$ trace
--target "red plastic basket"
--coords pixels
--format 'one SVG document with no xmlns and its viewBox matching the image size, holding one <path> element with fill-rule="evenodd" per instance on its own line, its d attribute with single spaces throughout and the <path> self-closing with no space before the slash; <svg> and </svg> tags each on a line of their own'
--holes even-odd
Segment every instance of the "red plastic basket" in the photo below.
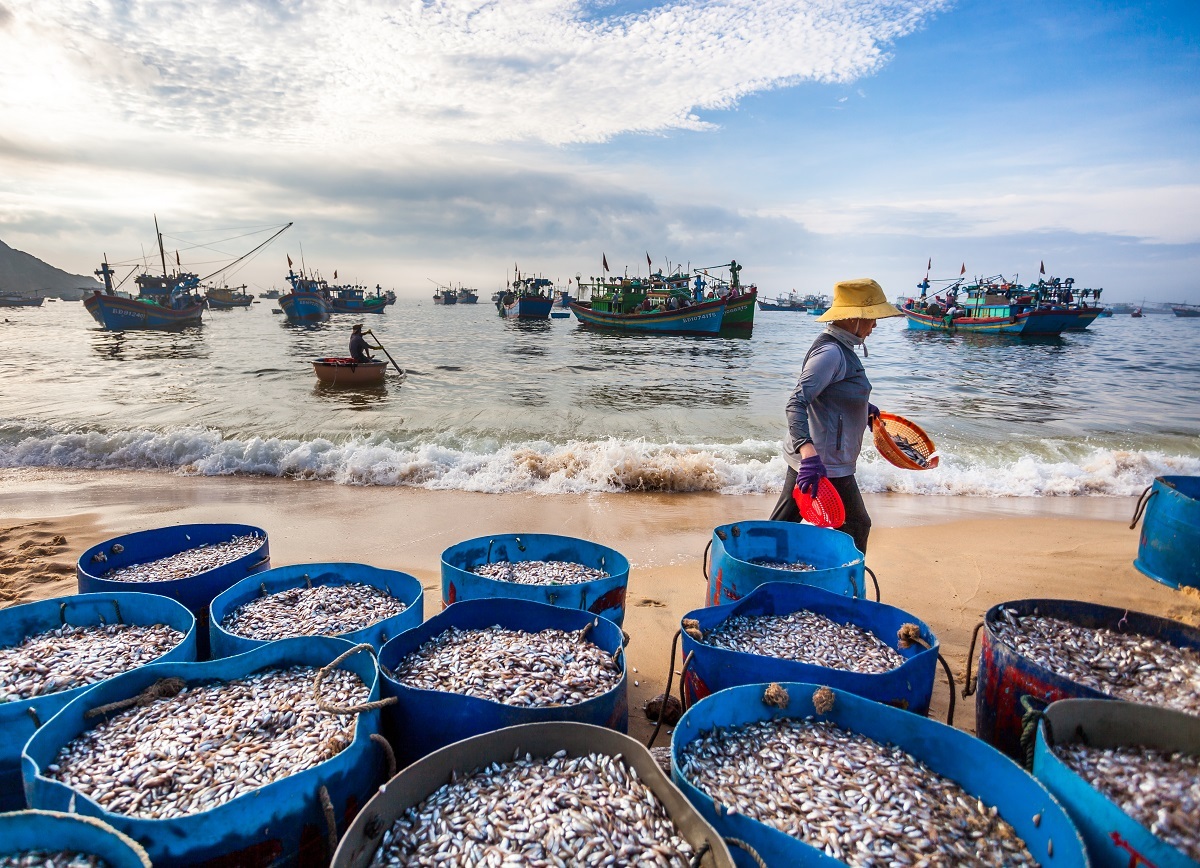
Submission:
<svg viewBox="0 0 1200 868">
<path fill-rule="evenodd" d="M 819 527 L 838 528 L 844 524 L 845 518 L 844 506 L 839 494 L 828 478 L 822 477 L 819 482 L 815 498 L 795 487 L 792 494 L 801 515 L 809 523 Z"/>
</svg>

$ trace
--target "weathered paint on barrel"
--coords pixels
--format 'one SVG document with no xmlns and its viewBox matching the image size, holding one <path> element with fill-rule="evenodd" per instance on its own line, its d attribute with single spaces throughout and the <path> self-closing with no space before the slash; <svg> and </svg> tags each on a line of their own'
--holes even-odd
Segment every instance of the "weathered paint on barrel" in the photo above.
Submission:
<svg viewBox="0 0 1200 868">
<path fill-rule="evenodd" d="M 101 857 L 108 868 L 151 868 L 151 863 L 145 851 L 137 842 L 95 818 L 59 812 L 27 810 L 0 814 L 0 858 L 38 850 L 45 851 L 66 851 Z"/>
<path fill-rule="evenodd" d="M 1013 610 L 1017 616 L 1035 614 L 1063 619 L 1084 627 L 1105 628 L 1148 636 L 1182 647 L 1200 648 L 1200 630 L 1172 620 L 1128 610 L 1079 601 L 1047 599 L 1026 599 L 997 604 L 986 612 L 978 666 L 978 682 L 976 690 L 976 728 L 977 736 L 1020 762 L 1023 758 L 1020 740 L 1025 710 L 1020 703 L 1027 694 L 1038 700 L 1038 705 L 1071 698 L 1113 699 L 1105 694 L 1067 679 L 1019 654 L 1014 648 L 998 640 L 994 630 L 1002 607 Z"/>
<path fill-rule="evenodd" d="M 451 780 L 452 775 L 462 776 L 493 763 L 511 762 L 516 752 L 544 759 L 563 749 L 571 758 L 595 753 L 611 756 L 619 755 L 636 770 L 639 779 L 658 797 L 682 835 L 698 851 L 707 843 L 712 849 L 699 864 L 708 868 L 730 868 L 735 864 L 720 836 L 671 783 L 644 746 L 625 735 L 594 725 L 569 722 L 542 722 L 509 727 L 471 737 L 435 751 L 399 772 L 366 804 L 339 844 L 331 868 L 367 868 L 384 834 L 399 816 Z"/>
<path fill-rule="evenodd" d="M 0 648 L 12 647 L 37 634 L 68 624 L 75 626 L 98 626 L 102 624 L 122 623 L 143 626 L 164 624 L 185 634 L 182 642 L 159 658 L 158 662 L 196 660 L 196 622 L 191 613 L 176 601 L 155 594 L 124 592 L 73 595 L 23 604 L 0 610 Z M 26 805 L 21 776 L 21 750 L 28 739 L 47 721 L 72 700 L 95 685 L 85 685 L 72 689 L 13 702 L 0 702 L 0 811 L 18 810 Z"/>
<path fill-rule="evenodd" d="M 707 575 L 708 579 L 706 605 L 713 606 L 736 602 L 760 585 L 769 582 L 786 582 L 809 585 L 846 596 L 865 597 L 864 559 L 850 536 L 840 531 L 803 524 L 779 521 L 745 521 L 714 528 Z M 796 571 L 774 568 L 751 563 L 755 559 L 792 563 L 803 562 L 816 567 L 810 571 Z"/>
<path fill-rule="evenodd" d="M 1200 588 L 1200 476 L 1164 476 L 1156 478 L 1149 493 L 1139 539 L 1138 553 L 1133 565 L 1145 575 L 1168 586 Z"/>
<path fill-rule="evenodd" d="M 138 591 L 163 595 L 179 601 L 192 612 L 197 621 L 197 653 L 200 660 L 208 659 L 210 653 L 208 623 L 209 605 L 214 597 L 245 577 L 269 569 L 270 559 L 267 535 L 261 528 L 242 524 L 189 524 L 170 526 L 132 533 L 108 540 L 85 551 L 77 562 L 78 586 L 80 593 Z M 103 578 L 103 573 L 177 554 L 202 545 L 226 542 L 235 537 L 249 534 L 260 536 L 263 543 L 251 553 L 223 566 L 180 579 L 160 582 L 121 582 Z"/>
<path fill-rule="evenodd" d="M 333 637 L 303 637 L 276 641 L 238 656 L 198 663 L 160 663 L 118 676 L 78 696 L 29 740 L 22 756 L 22 771 L 28 798 L 35 809 L 68 810 L 98 818 L 142 843 L 155 865 L 215 864 L 250 868 L 288 864 L 323 865 L 331 857 L 327 825 L 318 791 L 325 786 L 331 800 L 338 829 L 342 831 L 387 775 L 387 762 L 379 747 L 370 740 L 371 733 L 379 733 L 379 710 L 371 710 L 345 720 L 354 732 L 353 742 L 335 757 L 209 810 L 174 819 L 143 819 L 107 812 L 99 804 L 62 783 L 39 774 L 69 741 L 96 725 L 84 712 L 101 705 L 137 695 L 160 679 L 177 676 L 190 685 L 232 680 L 266 669 L 303 665 L 317 667 L 326 666 L 354 645 Z M 374 658 L 365 652 L 350 656 L 338 668 L 353 671 L 370 687 L 369 700 L 379 699 L 378 671 Z"/>
<path fill-rule="evenodd" d="M 623 621 L 629 570 L 628 559 L 612 548 L 578 538 L 548 534 L 503 534 L 466 540 L 443 551 L 441 562 L 443 608 L 463 600 L 499 598 L 516 598 L 594 613 L 621 625 Z M 568 562 L 606 571 L 609 577 L 588 582 L 550 586 L 522 584 L 497 580 L 471 572 L 475 567 L 500 561 L 518 562 L 535 560 Z"/>
<path fill-rule="evenodd" d="M 405 573 L 354 563 L 311 563 L 274 568 L 244 579 L 217 596 L 210 604 L 209 628 L 211 655 L 214 659 L 242 653 L 265 644 L 267 640 L 252 639 L 234 634 L 221 627 L 222 622 L 231 612 L 261 596 L 305 586 L 357 584 L 369 585 L 382 590 L 405 604 L 405 610 L 399 614 L 379 621 L 362 629 L 343 634 L 338 637 L 356 644 L 367 643 L 379 650 L 390 638 L 421 623 L 423 619 L 423 589 L 419 580 Z"/>
<path fill-rule="evenodd" d="M 727 687 L 774 681 L 814 681 L 919 714 L 928 714 L 936 670 L 939 642 L 925 622 L 898 608 L 866 600 L 843 596 L 808 585 L 774 582 L 761 585 L 737 603 L 694 610 L 683 617 L 697 620 L 704 635 L 729 619 L 741 615 L 785 615 L 805 610 L 826 616 L 839 623 L 852 624 L 870 631 L 905 658 L 903 664 L 886 673 L 870 674 L 839 670 L 801 662 L 717 648 L 695 639 L 685 631 L 682 635 L 684 660 L 692 656 L 682 677 L 688 705 Z M 916 624 L 929 649 L 914 645 L 901 649 L 897 634 L 903 624 Z"/>
<path fill-rule="evenodd" d="M 569 721 L 599 725 L 625 732 L 628 726 L 627 682 L 628 674 L 621 629 L 611 621 L 587 612 L 518 599 L 497 598 L 457 602 L 423 624 L 389 640 L 380 653 L 384 697 L 397 697 L 397 703 L 384 709 L 385 728 L 402 766 L 455 741 L 517 724 L 557 721 Z M 455 693 L 414 688 L 400 683 L 391 672 L 405 656 L 450 628 L 483 629 L 496 625 L 508 629 L 536 632 L 547 629 L 575 631 L 597 621 L 585 640 L 618 657 L 622 672 L 618 685 L 601 695 L 571 706 L 521 707 Z"/>
<path fill-rule="evenodd" d="M 789 696 L 785 707 L 766 706 L 762 700 L 767 684 L 747 685 L 720 691 L 698 702 L 683 715 L 674 732 L 671 745 L 673 781 L 722 837 L 740 839 L 750 844 L 769 866 L 818 865 L 843 864 L 802 841 L 750 817 L 718 810 L 713 800 L 683 777 L 679 766 L 683 747 L 714 728 L 732 729 L 763 720 L 816 717 L 879 741 L 900 747 L 989 806 L 996 806 L 1001 817 L 1013 826 L 1040 864 L 1054 868 L 1089 865 L 1081 838 L 1065 812 L 1036 780 L 995 750 L 966 733 L 946 725 L 836 689 L 833 707 L 826 714 L 817 713 L 812 698 L 819 684 L 790 682 L 781 684 Z M 754 864 L 743 852 L 735 851 L 735 861 L 744 868 L 753 868 Z"/>
<path fill-rule="evenodd" d="M 1170 709 L 1124 702 L 1075 699 L 1056 702 L 1048 707 L 1038 729 L 1034 756 L 1033 775 L 1056 797 L 1079 828 L 1094 866 L 1101 868 L 1126 868 L 1140 866 L 1159 868 L 1197 868 L 1198 863 L 1179 850 L 1162 841 L 1068 767 L 1050 750 L 1051 741 L 1064 745 L 1086 739 L 1087 744 L 1100 748 L 1138 746 L 1200 756 L 1200 718 Z"/>
</svg>

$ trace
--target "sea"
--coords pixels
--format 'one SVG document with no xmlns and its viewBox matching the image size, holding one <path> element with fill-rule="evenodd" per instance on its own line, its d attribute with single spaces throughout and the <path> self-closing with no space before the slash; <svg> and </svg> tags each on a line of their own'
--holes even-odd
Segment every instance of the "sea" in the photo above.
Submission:
<svg viewBox="0 0 1200 868">
<path fill-rule="evenodd" d="M 101 331 L 79 302 L 47 301 L 41 308 L 1 310 L 0 467 L 85 468 L 212 476 L 240 474 L 356 485 L 544 494 L 651 491 L 741 494 L 778 492 L 786 469 L 779 452 L 785 429 L 784 409 L 808 347 L 824 325 L 806 313 L 757 311 L 752 336 L 735 338 L 629 336 L 588 331 L 573 318 L 531 322 L 505 321 L 484 296 L 479 304 L 442 307 L 427 299 L 402 298 L 382 315 L 338 315 L 317 326 L 290 325 L 266 298 L 244 310 L 206 312 L 203 325 L 180 333 Z M 987 498 L 1037 496 L 1136 496 L 1159 475 L 1200 475 L 1200 319 L 1116 316 L 1097 320 L 1086 332 L 1032 339 L 913 332 L 901 318 L 882 321 L 866 344 L 874 404 L 919 423 L 939 447 L 940 465 L 929 471 L 903 471 L 883 461 L 867 439 L 857 473 L 864 491 Z M 342 389 L 318 385 L 310 359 L 346 355 L 351 326 L 363 320 L 403 370 L 375 389 Z"/>
</svg>

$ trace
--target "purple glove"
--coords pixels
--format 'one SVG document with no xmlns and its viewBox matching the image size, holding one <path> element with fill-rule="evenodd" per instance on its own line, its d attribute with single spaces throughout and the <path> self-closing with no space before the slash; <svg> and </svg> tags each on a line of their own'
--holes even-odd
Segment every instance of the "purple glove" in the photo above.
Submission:
<svg viewBox="0 0 1200 868">
<path fill-rule="evenodd" d="M 868 426 L 870 430 L 873 430 L 874 425 L 880 415 L 880 410 L 875 404 L 868 403 L 867 407 L 868 413 Z"/>
<path fill-rule="evenodd" d="M 819 484 L 821 479 L 827 477 L 827 470 L 819 455 L 801 459 L 800 467 L 797 473 L 797 481 L 796 486 L 798 490 L 814 498 L 816 497 Z"/>
</svg>

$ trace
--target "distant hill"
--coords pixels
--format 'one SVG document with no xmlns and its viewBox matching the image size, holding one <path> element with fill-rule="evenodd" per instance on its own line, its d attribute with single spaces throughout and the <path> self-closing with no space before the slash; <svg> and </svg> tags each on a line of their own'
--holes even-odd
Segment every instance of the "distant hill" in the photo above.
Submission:
<svg viewBox="0 0 1200 868">
<path fill-rule="evenodd" d="M 94 289 L 102 288 L 102 284 L 91 276 L 73 275 L 52 266 L 27 253 L 11 248 L 0 240 L 0 292 L 29 296 L 39 295 L 70 300 L 79 300 Z"/>
</svg>

